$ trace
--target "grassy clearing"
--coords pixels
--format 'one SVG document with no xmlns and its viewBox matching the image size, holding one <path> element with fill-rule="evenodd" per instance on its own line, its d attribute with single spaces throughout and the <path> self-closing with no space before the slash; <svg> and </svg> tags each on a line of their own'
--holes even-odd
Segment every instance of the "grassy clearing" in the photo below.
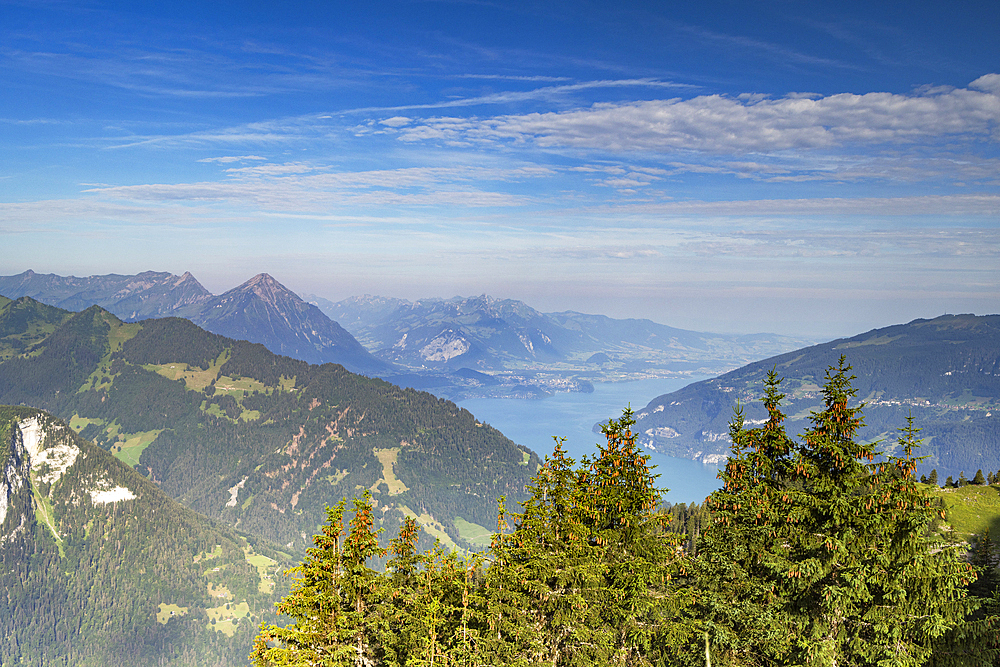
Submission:
<svg viewBox="0 0 1000 667">
<path fill-rule="evenodd" d="M 388 488 L 389 495 L 398 495 L 408 490 L 404 483 L 395 476 L 394 471 L 394 466 L 397 460 L 400 447 L 388 449 L 374 449 L 374 453 L 376 457 L 381 463 L 383 471 L 382 479 L 376 482 L 375 486 L 377 487 L 379 483 L 384 482 Z"/>
<path fill-rule="evenodd" d="M 522 452 L 522 462 L 519 464 L 522 466 L 527 466 L 530 460 L 530 453 L 525 451 L 526 452 Z"/>
<path fill-rule="evenodd" d="M 108 351 L 109 356 L 119 351 L 124 343 L 138 334 L 142 327 L 141 323 L 122 323 L 115 318 L 106 316 L 105 319 L 111 328 L 108 335 L 109 350 Z"/>
<path fill-rule="evenodd" d="M 50 501 L 48 497 L 41 494 L 36 482 L 33 478 L 30 483 L 33 497 L 36 520 L 49 528 L 56 542 L 61 558 L 65 558 L 65 552 L 62 538 L 54 524 L 54 518 L 53 509 Z"/>
<path fill-rule="evenodd" d="M 91 424 L 104 425 L 104 420 L 97 418 L 87 418 L 81 417 L 77 414 L 74 414 L 71 418 L 69 422 L 70 427 L 75 431 L 79 433 L 82 430 Z"/>
<path fill-rule="evenodd" d="M 397 509 L 406 515 L 414 518 L 423 530 L 424 530 L 431 536 L 440 541 L 443 546 L 464 554 L 466 550 L 458 546 L 450 536 L 444 531 L 444 526 L 430 515 L 426 513 L 418 515 L 406 506 L 399 506 Z"/>
<path fill-rule="evenodd" d="M 260 419 L 261 413 L 256 410 L 248 410 L 244 409 L 240 415 L 239 419 L 245 422 L 252 421 L 256 421 Z"/>
<path fill-rule="evenodd" d="M 118 442 L 112 446 L 111 451 L 118 459 L 131 466 L 138 465 L 141 454 L 156 438 L 164 429 L 157 429 L 149 431 L 132 434 L 120 434 Z"/>
<path fill-rule="evenodd" d="M 492 534 L 489 530 L 482 526 L 465 520 L 461 517 L 456 517 L 454 523 L 459 532 L 461 538 L 471 543 L 477 547 L 487 547 L 491 544 Z"/>
<path fill-rule="evenodd" d="M 209 619 L 208 628 L 225 634 L 230 637 L 234 635 L 237 623 L 242 622 L 239 620 L 249 616 L 249 606 L 245 601 L 236 605 L 228 604 L 206 609 Z M 215 621 L 214 625 L 211 621 Z M 241 621 L 245 623 L 249 621 Z"/>
<path fill-rule="evenodd" d="M 216 586 L 211 582 L 207 582 L 207 591 L 209 596 L 216 599 L 227 600 L 233 599 L 233 595 L 228 588 L 222 585 Z"/>
<path fill-rule="evenodd" d="M 223 555 L 222 546 L 217 544 L 214 548 L 212 552 L 207 553 L 203 552 L 198 554 L 194 556 L 193 562 L 196 563 L 203 559 L 211 559 L 219 557 Z"/>
<path fill-rule="evenodd" d="M 267 392 L 270 388 L 266 385 L 252 378 L 243 378 L 235 379 L 229 376 L 221 376 L 217 379 L 215 387 L 216 394 L 228 394 L 237 399 L 241 399 L 246 394 L 252 391 Z"/>
<path fill-rule="evenodd" d="M 175 604 L 170 604 L 160 603 L 159 607 L 159 611 L 156 615 L 157 622 L 161 624 L 166 624 L 170 618 L 177 616 L 177 617 L 185 615 L 188 611 L 189 607 L 181 607 Z"/>
<path fill-rule="evenodd" d="M 250 546 L 244 547 L 245 560 L 251 565 L 257 569 L 260 580 L 258 586 L 258 590 L 263 593 L 269 594 L 273 592 L 274 588 L 274 582 L 272 577 L 270 571 L 273 566 L 277 565 L 277 561 L 263 555 L 254 553 L 253 549 Z"/>
<path fill-rule="evenodd" d="M 157 373 L 166 378 L 174 381 L 182 380 L 188 390 L 203 392 L 213 381 L 218 381 L 221 367 L 227 362 L 230 356 L 230 351 L 227 347 L 206 369 L 195 366 L 191 366 L 185 363 L 151 364 L 142 365 L 146 370 Z"/>
<path fill-rule="evenodd" d="M 113 377 L 110 372 L 112 355 L 120 350 L 124 342 L 134 337 L 142 328 L 141 323 L 122 323 L 112 316 L 105 314 L 104 319 L 110 326 L 108 337 L 108 348 L 93 372 L 83 383 L 76 393 L 81 393 L 87 390 L 105 388 L 109 387 L 113 381 Z"/>
<path fill-rule="evenodd" d="M 942 489 L 935 486 L 929 487 L 932 496 L 943 498 L 946 505 L 947 519 L 959 537 L 965 539 L 982 532 L 988 526 L 993 537 L 1000 535 L 1000 487 L 995 485 L 991 486 L 968 485 L 955 489 Z"/>
</svg>

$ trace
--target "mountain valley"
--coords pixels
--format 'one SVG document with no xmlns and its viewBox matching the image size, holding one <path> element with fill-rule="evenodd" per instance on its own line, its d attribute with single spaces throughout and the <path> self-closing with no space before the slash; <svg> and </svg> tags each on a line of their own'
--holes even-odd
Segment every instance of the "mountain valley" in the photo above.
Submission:
<svg viewBox="0 0 1000 667">
<path fill-rule="evenodd" d="M 454 399 L 508 396 L 531 398 L 561 391 L 589 391 L 592 382 L 626 381 L 654 377 L 681 377 L 715 375 L 764 357 L 791 350 L 816 341 L 773 334 L 731 335 L 687 331 L 639 319 L 617 319 L 574 312 L 542 313 L 517 300 L 479 297 L 410 301 L 376 296 L 353 297 L 336 303 L 311 295 L 306 297 L 348 330 L 378 358 L 408 371 L 408 375 L 384 376 L 394 382 L 427 389 Z"/>
</svg>

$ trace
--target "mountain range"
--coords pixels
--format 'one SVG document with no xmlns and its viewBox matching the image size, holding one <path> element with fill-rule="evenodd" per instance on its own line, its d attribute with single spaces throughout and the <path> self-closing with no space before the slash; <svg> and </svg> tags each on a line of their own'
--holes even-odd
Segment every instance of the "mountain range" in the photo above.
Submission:
<svg viewBox="0 0 1000 667">
<path fill-rule="evenodd" d="M 592 382 L 718 374 L 757 359 L 810 344 L 816 341 L 772 334 L 738 335 L 711 334 L 682 330 L 640 319 L 621 320 L 573 312 L 541 313 L 520 301 L 480 297 L 410 301 L 383 297 L 354 297 L 337 303 L 312 295 L 306 301 L 264 273 L 223 294 L 213 296 L 189 272 L 182 275 L 150 271 L 134 275 L 108 275 L 80 278 L 30 272 L 0 277 L 0 294 L 12 298 L 24 296 L 75 312 L 97 304 L 127 322 L 171 316 L 185 317 L 212 333 L 263 344 L 271 351 L 313 363 L 338 362 L 350 370 L 457 400 L 475 397 L 538 397 L 561 391 L 592 391 Z"/>
<path fill-rule="evenodd" d="M 71 311 L 79 311 L 96 304 L 125 321 L 174 316 L 187 318 L 209 331 L 230 337 L 261 343 L 275 353 L 294 357 L 312 363 L 338 363 L 353 371 L 372 375 L 391 371 L 390 366 L 375 359 L 353 336 L 311 304 L 307 303 L 268 274 L 262 273 L 229 291 L 217 296 L 211 294 L 189 273 L 178 276 L 169 273 L 149 271 L 135 275 L 108 275 L 79 278 L 36 273 L 30 270 L 14 276 L 0 276 L 0 294 L 12 298 L 29 296 L 41 302 Z"/>
<path fill-rule="evenodd" d="M 978 468 L 986 472 L 1000 470 L 1000 316 L 948 315 L 884 328 L 775 356 L 653 399 L 635 416 L 645 445 L 665 454 L 714 462 L 723 461 L 730 446 L 727 428 L 737 402 L 743 406 L 748 425 L 764 423 L 766 415 L 760 401 L 764 377 L 772 368 L 780 377 L 789 434 L 800 433 L 806 428 L 811 411 L 820 409 L 823 398 L 819 391 L 827 368 L 844 355 L 856 376 L 853 385 L 864 408 L 865 426 L 860 432 L 863 439 L 884 441 L 883 449 L 892 450 L 898 429 L 906 424 L 907 415 L 912 414 L 924 440 L 919 454 L 926 457 L 920 467 L 926 471 L 934 467 L 943 475 L 973 474 Z"/>
<path fill-rule="evenodd" d="M 478 297 L 411 301 L 375 296 L 353 297 L 336 303 L 313 296 L 306 296 L 349 331 L 379 359 L 414 371 L 472 369 L 482 372 L 522 374 L 544 372 L 590 380 L 634 379 L 652 374 L 676 373 L 717 374 L 761 358 L 801 347 L 816 341 L 772 334 L 732 335 L 696 332 L 666 326 L 644 319 L 618 319 L 575 312 L 542 313 L 517 300 L 497 299 L 484 295 Z"/>
<path fill-rule="evenodd" d="M 0 585 L 0 665 L 109 665 L 139 667 L 156 664 L 211 666 L 243 665 L 259 623 L 277 621 L 272 605 L 289 586 L 279 571 L 290 564 L 290 558 L 260 540 L 242 535 L 174 502 L 154 484 L 106 452 L 82 438 L 60 420 L 33 408 L 0 407 Z"/>
<path fill-rule="evenodd" d="M 96 305 L 74 314 L 23 296 L 15 301 L 0 297 L 0 403 L 30 405 L 67 421 L 72 428 L 140 471 L 183 505 L 300 554 L 325 517 L 324 506 L 370 489 L 388 533 L 393 534 L 406 515 L 416 516 L 427 533 L 453 545 L 473 548 L 496 519 L 496 498 L 506 494 L 512 503 L 524 497 L 525 485 L 540 463 L 537 456 L 447 400 L 352 373 L 335 364 L 314 365 L 270 352 L 262 345 L 212 334 L 183 319 L 172 317 L 127 323 Z"/>
</svg>

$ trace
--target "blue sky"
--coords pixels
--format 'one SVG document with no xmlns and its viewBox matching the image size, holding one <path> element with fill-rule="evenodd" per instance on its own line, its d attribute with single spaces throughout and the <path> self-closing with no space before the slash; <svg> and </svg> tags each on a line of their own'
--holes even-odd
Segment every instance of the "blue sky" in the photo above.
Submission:
<svg viewBox="0 0 1000 667">
<path fill-rule="evenodd" d="M 948 312 L 1000 313 L 1000 7 L 999 3 L 631 2 L 118 3 L 0 2 L 0 275 L 33 271 L 80 275 L 189 270 L 216 294 L 266 270 L 292 289 L 335 299 L 367 293 L 408 298 L 481 294 L 521 299 L 542 310 L 573 310 L 646 318 L 685 328 L 738 332 L 771 331 L 832 337 Z"/>
</svg>

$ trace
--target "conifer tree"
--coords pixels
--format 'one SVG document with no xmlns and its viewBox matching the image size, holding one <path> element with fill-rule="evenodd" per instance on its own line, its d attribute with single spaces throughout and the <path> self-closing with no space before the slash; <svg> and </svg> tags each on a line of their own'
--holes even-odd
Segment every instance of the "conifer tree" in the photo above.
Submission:
<svg viewBox="0 0 1000 667">
<path fill-rule="evenodd" d="M 345 540 L 343 524 L 344 502 L 326 508 L 327 522 L 313 539 L 315 547 L 308 549 L 304 562 L 289 572 L 297 575 L 296 587 L 278 605 L 278 611 L 295 619 L 293 625 L 261 627 L 250 658 L 257 667 L 323 665 L 327 667 L 349 667 L 372 664 L 380 657 L 380 649 L 372 639 L 381 635 L 379 625 L 384 619 L 376 612 L 386 593 L 378 573 L 366 566 L 369 559 L 383 556 L 385 552 L 378 545 L 378 533 L 373 528 L 373 509 L 368 492 L 363 499 L 355 499 L 349 533 Z"/>
<path fill-rule="evenodd" d="M 532 482 L 530 499 L 523 505 L 523 512 L 512 515 L 514 531 L 505 535 L 506 522 L 502 507 L 500 531 L 493 540 L 491 565 L 487 573 L 490 628 L 487 644 L 496 664 L 582 665 L 655 664 L 671 647 L 683 643 L 691 629 L 678 612 L 687 604 L 691 592 L 672 588 L 677 572 L 679 534 L 666 532 L 669 515 L 657 511 L 660 497 L 647 464 L 649 457 L 641 454 L 636 443 L 631 410 L 626 410 L 620 420 L 612 420 L 602 428 L 607 440 L 593 459 L 585 458 L 579 470 L 563 450 L 561 439 Z"/>
<path fill-rule="evenodd" d="M 691 626 L 679 621 L 681 610 L 689 604 L 687 593 L 673 588 L 669 582 L 682 564 L 677 560 L 682 535 L 667 532 L 670 516 L 658 510 L 662 495 L 654 486 L 658 475 L 653 474 L 648 464 L 650 457 L 641 453 L 637 443 L 632 409 L 626 408 L 619 420 L 610 420 L 601 427 L 607 442 L 598 445 L 598 455 L 592 459 L 583 458 L 584 469 L 581 479 L 585 501 L 584 511 L 590 530 L 590 542 L 598 548 L 601 561 L 606 564 L 606 583 L 599 600 L 604 621 L 616 634 L 616 659 L 631 665 L 642 656 L 650 656 L 662 649 L 683 643 L 690 636 Z"/>
<path fill-rule="evenodd" d="M 970 484 L 979 485 L 986 485 L 986 480 L 983 474 L 981 469 L 979 469 Z"/>
<path fill-rule="evenodd" d="M 708 574 L 726 582 L 707 596 L 706 625 L 724 658 L 742 664 L 851 665 L 921 665 L 929 659 L 933 641 L 951 629 L 960 628 L 975 605 L 964 588 L 976 575 L 961 559 L 959 547 L 926 530 L 936 510 L 915 480 L 914 431 L 911 424 L 901 438 L 903 457 L 881 457 L 873 445 L 854 441 L 862 423 L 861 408 L 848 405 L 854 394 L 845 358 L 827 372 L 823 389 L 824 409 L 811 415 L 811 426 L 798 443 L 785 436 L 776 373 L 767 376 L 764 401 L 770 416 L 764 427 L 746 430 L 739 410 L 731 426 L 733 453 L 722 476 L 726 486 L 709 499 L 716 517 L 699 550 Z"/>
<path fill-rule="evenodd" d="M 935 467 L 931 472 L 928 478 L 928 484 L 937 485 L 938 483 L 938 475 Z"/>
</svg>

